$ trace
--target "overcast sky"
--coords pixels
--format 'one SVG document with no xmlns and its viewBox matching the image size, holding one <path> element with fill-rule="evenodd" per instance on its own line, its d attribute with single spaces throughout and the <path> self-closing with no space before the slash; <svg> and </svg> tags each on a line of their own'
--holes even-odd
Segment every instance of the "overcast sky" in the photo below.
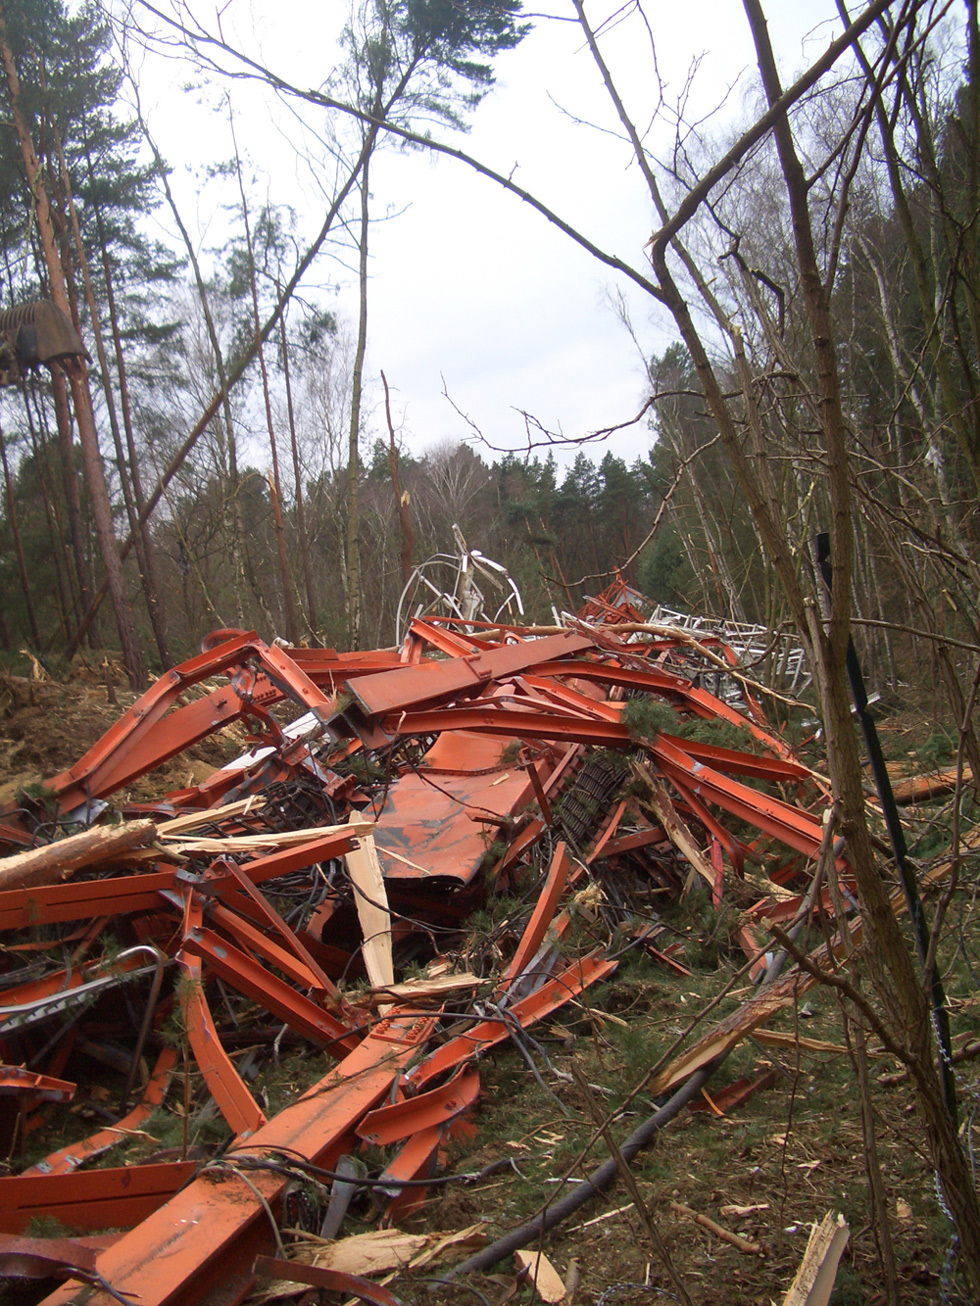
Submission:
<svg viewBox="0 0 980 1306">
<path fill-rule="evenodd" d="M 526 447 L 524 412 L 571 439 L 623 422 L 639 410 L 645 394 L 642 361 L 614 306 L 622 296 L 645 354 L 662 350 L 674 336 L 638 287 L 593 259 L 527 205 L 452 159 L 385 148 L 373 166 L 371 190 L 378 221 L 372 233 L 368 373 L 375 386 L 374 429 L 383 432 L 378 373 L 383 367 L 393 391 L 396 423 L 411 452 L 473 435 L 454 405 L 498 448 Z M 525 43 L 496 61 L 496 87 L 474 114 L 470 133 L 443 136 L 517 182 L 604 249 L 644 272 L 644 245 L 654 226 L 647 194 L 577 26 L 540 15 Z M 753 51 L 738 0 L 700 0 L 684 6 L 658 0 L 646 7 L 667 103 L 677 101 L 697 60 L 686 113 L 695 120 L 718 109 L 719 133 L 748 113 Z M 152 129 L 175 170 L 173 184 L 204 245 L 217 243 L 227 221 L 213 188 L 198 193 L 202 166 L 231 153 L 226 117 L 218 108 L 214 81 L 195 94 L 180 90 L 188 74 L 178 64 L 146 57 L 140 76 Z M 334 39 L 347 5 L 305 0 L 231 0 L 221 17 L 224 36 L 298 85 L 320 85 L 338 56 Z M 296 120 L 250 82 L 232 85 L 239 135 L 268 198 L 297 207 L 301 240 L 318 230 L 324 207 L 308 163 L 296 158 L 289 143 L 299 135 Z M 769 26 L 786 82 L 823 50 L 836 31 L 831 5 L 778 0 L 768 6 Z M 610 31 L 603 48 L 638 126 L 650 127 L 656 87 L 648 38 L 634 11 Z M 355 282 L 337 263 L 322 262 L 313 280 L 340 282 L 333 304 L 353 325 L 356 313 Z M 650 433 L 643 423 L 590 449 L 633 458 L 649 449 Z M 668 152 L 672 128 L 667 118 L 653 123 L 649 138 L 655 153 Z M 594 25 L 621 7 L 614 3 L 587 8 Z M 574 9 L 564 0 L 548 0 L 547 14 L 567 17 Z M 316 129 L 325 121 L 316 108 L 300 110 Z M 574 457 L 575 448 L 558 453 L 564 463 Z"/>
</svg>

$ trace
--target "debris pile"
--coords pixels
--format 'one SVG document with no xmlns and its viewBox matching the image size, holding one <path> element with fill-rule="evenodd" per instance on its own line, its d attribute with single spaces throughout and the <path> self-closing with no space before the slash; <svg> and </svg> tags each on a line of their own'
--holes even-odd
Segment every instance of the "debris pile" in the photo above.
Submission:
<svg viewBox="0 0 980 1306">
<path fill-rule="evenodd" d="M 718 636 L 649 627 L 632 593 L 619 582 L 575 617 L 549 629 L 417 616 L 399 648 L 348 653 L 264 644 L 253 632 L 216 631 L 199 656 L 164 674 L 76 764 L 0 816 L 0 1051 L 6 1155 L 36 1154 L 51 1104 L 72 1100 L 80 1067 L 98 1066 L 104 1127 L 0 1179 L 0 1274 L 64 1278 L 45 1303 L 135 1301 L 144 1306 L 242 1300 L 261 1275 L 342 1291 L 374 1303 L 394 1300 L 386 1289 L 344 1268 L 285 1263 L 287 1227 L 336 1238 L 352 1191 L 368 1185 L 387 1229 L 415 1210 L 439 1175 L 440 1150 L 478 1106 L 481 1057 L 612 975 L 625 948 L 643 948 L 653 963 L 686 973 L 658 920 L 658 906 L 702 880 L 715 905 L 731 895 L 741 910 L 738 938 L 755 979 L 773 970 L 761 921 L 794 922 L 816 905 L 811 879 L 824 839 L 827 783 L 797 760 L 759 708 L 759 691 Z M 194 786 L 110 811 L 106 800 L 169 759 L 234 721 L 247 724 L 251 752 Z M 653 1091 L 665 1094 L 717 1062 L 722 1052 L 791 998 L 786 980 L 661 1070 Z M 155 1108 L 182 1093 L 183 1138 L 129 1165 L 104 1165 L 113 1150 L 141 1137 Z M 263 1072 L 287 1046 L 324 1061 L 311 1086 L 276 1111 L 263 1088 Z M 505 895 L 516 904 L 503 931 L 468 929 L 471 914 Z M 206 1150 L 187 1133 L 193 1112 L 224 1123 L 220 1143 Z M 325 1210 L 298 1211 L 304 1182 L 314 1179 L 330 1197 Z M 30 1220 L 66 1225 L 78 1238 L 26 1238 Z M 79 831 L 50 842 L 53 822 Z M 204 1085 L 191 1101 L 191 1064 Z"/>
</svg>

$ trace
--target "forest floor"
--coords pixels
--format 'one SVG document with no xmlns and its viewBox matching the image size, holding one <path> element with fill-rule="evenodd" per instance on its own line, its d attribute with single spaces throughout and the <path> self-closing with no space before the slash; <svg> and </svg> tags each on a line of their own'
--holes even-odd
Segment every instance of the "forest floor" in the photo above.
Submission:
<svg viewBox="0 0 980 1306">
<path fill-rule="evenodd" d="M 677 1278 L 697 1306 L 781 1302 L 803 1255 L 811 1225 L 830 1211 L 843 1213 L 851 1229 L 832 1299 L 838 1305 L 884 1301 L 867 1171 L 852 1035 L 831 990 L 814 989 L 804 1003 L 737 1047 L 708 1089 L 711 1095 L 740 1077 L 772 1070 L 771 1084 L 722 1115 L 706 1099 L 680 1116 L 630 1165 L 647 1212 L 641 1217 L 621 1180 L 540 1244 L 561 1276 L 579 1284 L 568 1301 L 606 1305 L 680 1300 Z M 473 1173 L 498 1161 L 511 1163 L 479 1183 L 451 1183 L 433 1190 L 406 1227 L 453 1232 L 482 1220 L 490 1239 L 530 1218 L 608 1156 L 602 1141 L 587 1150 L 596 1123 L 630 1100 L 611 1130 L 620 1141 L 655 1108 L 642 1089 L 650 1067 L 726 985 L 732 986 L 705 1025 L 732 1011 L 751 991 L 738 974 L 746 959 L 731 938 L 738 914 L 732 906 L 715 912 L 703 895 L 694 894 L 661 910 L 691 976 L 680 976 L 635 951 L 625 955 L 613 979 L 532 1032 L 546 1083 L 540 1083 L 516 1050 L 500 1050 L 481 1061 L 481 1096 L 472 1135 L 459 1137 L 444 1160 L 443 1173 Z M 940 1212 L 911 1089 L 895 1061 L 870 1043 L 870 1067 L 878 1147 L 902 1303 L 968 1302 L 955 1268 L 949 1224 Z M 0 800 L 72 764 L 129 705 L 133 696 L 87 672 L 63 684 L 0 675 Z M 965 864 L 939 952 L 950 1003 L 955 1049 L 980 1035 L 980 867 L 975 856 Z M 390 1287 L 404 1302 L 538 1301 L 507 1261 L 494 1273 L 442 1288 L 402 1275 Z M 943 761 L 941 741 L 925 719 L 909 715 L 891 721 L 883 732 L 889 757 L 911 773 Z M 141 782 L 137 798 L 198 780 L 240 747 L 233 738 L 207 741 Z M 315 1056 L 288 1054 L 263 1082 L 269 1108 L 277 1110 L 321 1072 Z M 949 813 L 942 799 L 908 814 L 913 845 L 921 857 L 939 856 L 948 842 Z M 964 1060 L 957 1068 L 961 1131 L 971 1150 L 980 1144 L 980 1060 Z M 176 1123 L 164 1109 L 148 1126 L 144 1152 L 172 1145 Z M 759 1249 L 740 1251 L 675 1208 L 673 1201 L 709 1218 Z M 352 1206 L 344 1233 L 375 1228 L 377 1215 L 366 1198 Z M 676 1280 L 655 1248 L 650 1220 L 666 1242 Z"/>
</svg>

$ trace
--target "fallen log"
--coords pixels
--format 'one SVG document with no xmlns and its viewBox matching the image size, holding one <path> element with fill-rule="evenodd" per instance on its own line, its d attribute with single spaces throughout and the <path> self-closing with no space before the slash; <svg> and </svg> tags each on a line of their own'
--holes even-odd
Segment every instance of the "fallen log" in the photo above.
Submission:
<svg viewBox="0 0 980 1306">
<path fill-rule="evenodd" d="M 967 765 L 962 768 L 962 773 L 959 777 L 955 767 L 925 775 L 908 778 L 893 784 L 893 794 L 896 804 L 906 805 L 927 800 L 953 791 L 959 783 L 968 784 L 972 782 L 972 769 Z"/>
<path fill-rule="evenodd" d="M 67 879 L 77 870 L 150 845 L 156 840 L 157 828 L 153 821 L 128 821 L 116 826 L 96 827 L 29 851 L 16 854 L 0 860 L 0 889 L 23 888 L 55 883 Z"/>
</svg>

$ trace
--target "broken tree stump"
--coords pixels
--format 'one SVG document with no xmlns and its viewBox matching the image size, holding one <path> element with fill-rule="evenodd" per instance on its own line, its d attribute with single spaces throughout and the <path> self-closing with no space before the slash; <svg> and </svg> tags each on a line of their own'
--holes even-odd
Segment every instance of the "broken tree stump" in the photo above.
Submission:
<svg viewBox="0 0 980 1306">
<path fill-rule="evenodd" d="M 116 826 L 93 828 L 47 845 L 0 860 L 0 889 L 32 887 L 68 879 L 76 870 L 151 844 L 156 840 L 157 828 L 153 821 L 128 821 Z"/>
</svg>

